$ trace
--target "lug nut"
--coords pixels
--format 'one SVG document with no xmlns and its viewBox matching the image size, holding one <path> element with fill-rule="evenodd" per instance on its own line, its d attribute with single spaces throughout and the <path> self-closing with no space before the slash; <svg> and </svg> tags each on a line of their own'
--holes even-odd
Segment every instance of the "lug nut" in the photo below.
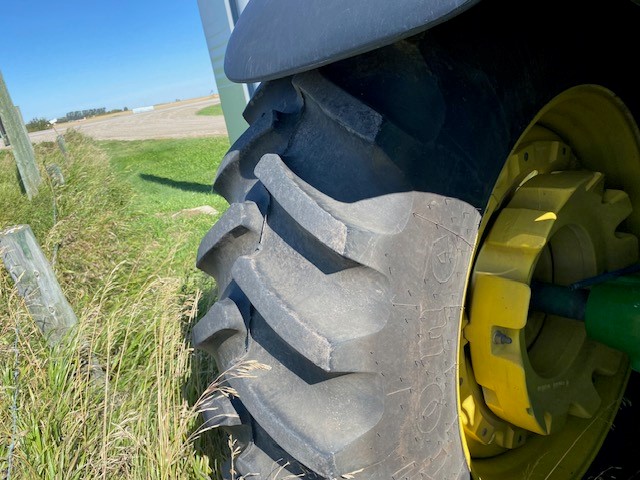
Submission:
<svg viewBox="0 0 640 480">
<path fill-rule="evenodd" d="M 493 339 L 493 343 L 496 344 L 510 344 L 512 343 L 512 339 L 501 331 L 496 331 L 494 334 Z"/>
</svg>

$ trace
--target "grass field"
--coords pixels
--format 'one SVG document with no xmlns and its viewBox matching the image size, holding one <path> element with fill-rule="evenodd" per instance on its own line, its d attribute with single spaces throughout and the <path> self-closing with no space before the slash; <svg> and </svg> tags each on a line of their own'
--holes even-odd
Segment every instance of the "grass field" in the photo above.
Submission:
<svg viewBox="0 0 640 480">
<path fill-rule="evenodd" d="M 198 433 L 197 399 L 216 374 L 211 361 L 200 353 L 192 355 L 188 340 L 191 326 L 215 299 L 215 283 L 194 268 L 197 243 L 227 206 L 225 201 L 211 192 L 210 185 L 219 162 L 229 143 L 223 138 L 98 143 L 73 131 L 66 135 L 71 160 L 66 161 L 52 143 L 37 146 L 37 156 L 42 165 L 57 163 L 64 173 L 66 184 L 60 187 L 44 184 L 39 195 L 29 203 L 19 190 L 13 160 L 8 152 L 0 152 L 0 226 L 29 223 L 48 258 L 55 256 L 56 275 L 79 320 L 78 331 L 63 345 L 50 350 L 33 324 L 4 269 L 0 272 L 0 439 L 0 471 L 14 479 L 122 479 L 218 478 L 227 447 L 216 432 Z M 104 380 L 91 381 L 83 361 L 87 348 L 98 359 L 106 374 Z M 219 214 L 192 216 L 178 214 L 184 209 L 205 205 L 213 206 Z M 17 406 L 14 429 L 13 404 Z"/>
<path fill-rule="evenodd" d="M 198 115 L 212 116 L 216 116 L 223 115 L 221 104 L 217 104 L 215 105 L 211 105 L 202 109 L 195 113 Z"/>
<path fill-rule="evenodd" d="M 100 142 L 100 145 L 108 155 L 115 173 L 135 191 L 129 211 L 142 226 L 156 238 L 173 237 L 173 241 L 163 242 L 161 247 L 166 253 L 177 248 L 174 261 L 184 270 L 193 268 L 194 256 L 200 239 L 218 217 L 203 215 L 190 217 L 177 214 L 182 210 L 209 204 L 222 214 L 228 204 L 223 198 L 212 193 L 212 185 L 217 165 L 228 148 L 228 142 L 220 138 L 199 138 L 174 140 L 149 140 L 125 142 L 115 141 Z"/>
</svg>

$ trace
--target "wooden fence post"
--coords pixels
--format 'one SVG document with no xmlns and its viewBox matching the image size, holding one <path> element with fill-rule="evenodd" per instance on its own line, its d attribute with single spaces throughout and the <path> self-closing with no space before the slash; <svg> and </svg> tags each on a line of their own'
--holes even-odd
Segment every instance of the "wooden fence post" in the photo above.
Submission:
<svg viewBox="0 0 640 480">
<path fill-rule="evenodd" d="M 49 263 L 40 248 L 31 229 L 28 225 L 20 225 L 0 232 L 0 255 L 8 271 L 15 283 L 19 295 L 23 298 L 30 313 L 37 325 L 51 344 L 57 344 L 65 334 L 77 324 L 77 318 L 61 289 L 53 271 Z"/>
<path fill-rule="evenodd" d="M 3 123 L 2 124 L 2 119 L 0 116 L 0 141 L 2 141 L 6 147 L 10 146 L 10 143 L 6 134 Z"/>
<path fill-rule="evenodd" d="M 72 308 L 65 297 L 50 265 L 39 246 L 29 225 L 19 225 L 0 232 L 0 256 L 14 281 L 18 293 L 24 300 L 31 316 L 51 346 L 58 344 L 77 324 L 77 318 Z M 105 373 L 97 360 L 91 353 L 86 342 L 82 338 L 80 342 L 81 357 L 88 370 L 92 381 L 100 382 L 104 379 Z"/>
<path fill-rule="evenodd" d="M 35 159 L 34 150 L 23 122 L 22 123 L 21 116 L 12 102 L 1 73 L 0 74 L 0 116 L 4 129 L 12 147 L 15 160 L 27 195 L 29 199 L 33 198 L 38 192 L 38 188 L 42 181 Z"/>
</svg>

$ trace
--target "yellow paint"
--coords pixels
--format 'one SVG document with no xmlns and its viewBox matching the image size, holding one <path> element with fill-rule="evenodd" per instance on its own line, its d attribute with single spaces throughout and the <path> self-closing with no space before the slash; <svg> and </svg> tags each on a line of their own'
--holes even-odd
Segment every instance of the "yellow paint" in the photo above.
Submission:
<svg viewBox="0 0 640 480">
<path fill-rule="evenodd" d="M 593 373 L 603 365 L 610 365 L 606 373 L 615 374 L 622 357 L 613 351 L 600 351 L 606 358 L 595 357 L 582 323 L 558 318 L 547 318 L 542 335 L 528 351 L 525 327 L 529 316 L 530 283 L 536 272 L 539 258 L 546 247 L 553 252 L 553 269 L 561 271 L 566 284 L 619 268 L 619 258 L 624 258 L 627 265 L 637 261 L 638 243 L 618 238 L 614 230 L 631 212 L 631 206 L 626 195 L 606 194 L 615 203 L 605 203 L 604 177 L 598 173 L 579 171 L 568 171 L 555 174 L 538 175 L 518 189 L 506 207 L 502 209 L 479 251 L 471 284 L 469 322 L 464 334 L 469 343 L 476 381 L 484 388 L 486 403 L 496 415 L 512 424 L 537 434 L 547 435 L 561 429 L 570 413 L 590 418 L 598 409 L 601 400 L 591 381 Z M 537 273 L 541 281 L 558 281 L 558 273 L 542 270 Z M 496 330 L 511 339 L 510 344 L 495 344 Z M 612 259 L 607 252 L 619 252 Z M 486 390 L 491 392 L 489 401 Z"/>
<path fill-rule="evenodd" d="M 462 320 L 464 329 L 459 352 L 459 410 L 466 441 L 465 447 L 474 477 L 486 480 L 520 478 L 525 471 L 529 476 L 554 479 L 580 478 L 599 449 L 622 397 L 629 371 L 627 362 L 612 351 L 585 339 L 583 330 L 569 320 L 528 313 L 529 284 L 533 278 L 565 284 L 608 270 L 626 266 L 637 258 L 640 221 L 640 207 L 640 136 L 631 116 L 617 97 L 602 87 L 587 85 L 571 89 L 555 98 L 535 117 L 510 154 L 490 196 L 478 238 L 485 239 L 476 248 L 477 253 L 466 304 L 472 321 Z M 495 342 L 496 333 L 508 337 L 512 343 Z M 572 340 L 560 349 L 554 337 Z M 562 255 L 551 254 L 549 243 Z M 597 372 L 595 384 L 590 381 L 593 370 Z M 614 234 L 621 221 L 623 231 Z M 491 224 L 491 232 L 483 232 Z"/>
<path fill-rule="evenodd" d="M 552 221 L 557 219 L 557 215 L 553 212 L 547 212 L 535 219 L 535 222 L 538 222 L 550 220 Z"/>
</svg>

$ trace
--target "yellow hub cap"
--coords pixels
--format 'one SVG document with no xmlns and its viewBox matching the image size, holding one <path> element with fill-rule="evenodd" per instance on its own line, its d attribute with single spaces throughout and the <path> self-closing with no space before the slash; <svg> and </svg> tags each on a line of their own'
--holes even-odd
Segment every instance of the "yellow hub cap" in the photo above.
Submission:
<svg viewBox="0 0 640 480">
<path fill-rule="evenodd" d="M 486 405 L 499 417 L 530 432 L 547 435 L 563 427 L 568 414 L 590 419 L 600 406 L 600 398 L 593 385 L 592 374 L 613 375 L 618 370 L 622 355 L 587 339 L 583 323 L 574 320 L 529 313 L 530 285 L 535 273 L 540 281 L 565 285 L 628 265 L 637 259 L 637 239 L 632 235 L 616 233 L 616 228 L 631 212 L 631 204 L 625 192 L 604 189 L 604 178 L 601 174 L 581 171 L 569 171 L 535 176 L 519 188 L 506 208 L 501 211 L 479 252 L 471 284 L 470 322 L 463 333 L 468 341 L 476 380 L 482 387 Z"/>
<path fill-rule="evenodd" d="M 514 148 L 496 182 L 481 223 L 476 257 L 466 302 L 468 319 L 463 317 L 459 367 L 459 411 L 472 473 L 483 480 L 520 478 L 565 480 L 581 478 L 603 442 L 622 398 L 629 371 L 627 358 L 586 338 L 583 325 L 573 320 L 529 311 L 531 280 L 564 285 L 637 262 L 640 230 L 640 134 L 625 106 L 609 90 L 587 84 L 568 90 L 551 101 L 532 121 Z"/>
</svg>

